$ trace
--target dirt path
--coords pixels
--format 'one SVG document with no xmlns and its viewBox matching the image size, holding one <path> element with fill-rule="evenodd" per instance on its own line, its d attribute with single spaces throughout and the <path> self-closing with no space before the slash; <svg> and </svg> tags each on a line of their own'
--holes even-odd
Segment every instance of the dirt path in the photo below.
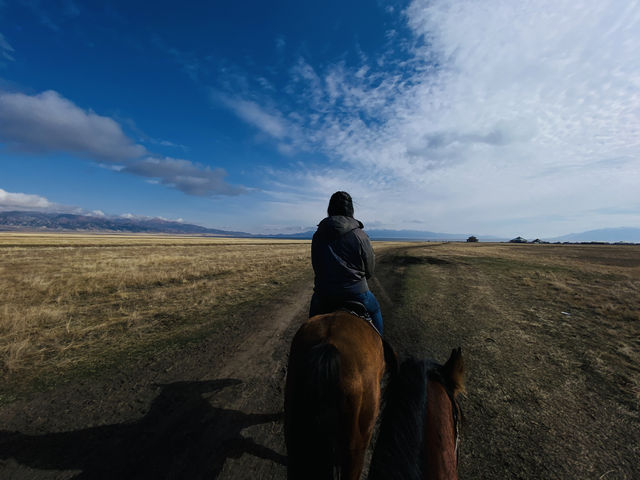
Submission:
<svg viewBox="0 0 640 480">
<path fill-rule="evenodd" d="M 215 337 L 131 367 L 98 382 L 87 380 L 59 387 L 43 395 L 4 407 L 0 413 L 0 479 L 135 478 L 243 479 L 250 478 L 273 479 L 286 477 L 282 424 L 282 390 L 284 383 L 286 359 L 291 338 L 299 325 L 306 317 L 311 288 L 310 280 L 273 306 L 262 306 L 254 315 L 236 319 Z"/>
<path fill-rule="evenodd" d="M 221 378 L 243 378 L 242 395 L 230 396 L 215 399 L 225 408 L 231 407 L 244 412 L 262 411 L 276 413 L 276 419 L 268 422 L 251 424 L 242 432 L 245 438 L 251 437 L 253 442 L 267 450 L 248 448 L 241 457 L 228 458 L 219 478 L 224 479 L 241 479 L 250 478 L 269 479 L 286 478 L 285 459 L 285 451 L 281 416 L 288 350 L 293 336 L 298 327 L 308 318 L 308 306 L 312 291 L 310 286 L 290 299 L 283 299 L 283 305 L 271 316 L 272 321 L 249 338 L 217 374 Z M 277 454 L 270 454 L 269 449 Z"/>
</svg>

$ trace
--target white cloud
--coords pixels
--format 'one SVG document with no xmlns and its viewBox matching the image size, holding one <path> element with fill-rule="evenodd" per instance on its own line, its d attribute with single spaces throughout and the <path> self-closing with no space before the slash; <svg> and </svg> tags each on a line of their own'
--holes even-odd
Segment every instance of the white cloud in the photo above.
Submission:
<svg viewBox="0 0 640 480">
<path fill-rule="evenodd" d="M 143 220 L 158 219 L 168 221 L 175 221 L 180 223 L 184 223 L 184 219 L 180 218 L 175 220 L 159 216 L 138 215 L 130 213 L 126 213 L 119 215 L 106 214 L 101 210 L 97 210 L 88 211 L 82 208 L 75 206 L 65 205 L 53 202 L 42 196 L 35 194 L 16 193 L 8 192 L 0 188 L 0 212 L 15 211 L 20 211 L 50 213 L 56 214 L 60 213 L 80 215 L 107 219 L 112 218 L 122 218 L 134 220 Z"/>
<path fill-rule="evenodd" d="M 231 185 L 224 180 L 226 173 L 223 169 L 209 167 L 186 160 L 166 157 L 161 159 L 155 157 L 144 147 L 132 141 L 123 131 L 119 123 L 109 117 L 101 116 L 90 110 L 85 111 L 53 90 L 30 96 L 22 93 L 12 93 L 0 91 L 0 140 L 13 148 L 37 153 L 66 152 L 95 160 L 99 166 L 118 172 L 134 174 L 179 190 L 190 195 L 236 195 L 247 191 L 242 187 Z"/>
<path fill-rule="evenodd" d="M 48 200 L 44 197 L 38 195 L 21 193 L 14 193 L 8 192 L 0 188 L 0 210 L 30 210 L 35 209 L 42 210 L 51 209 L 57 205 Z"/>
<path fill-rule="evenodd" d="M 396 228 L 418 219 L 430 230 L 545 236 L 575 230 L 640 223 L 640 201 L 637 194 L 640 150 L 640 10 L 639 2 L 546 0 L 514 2 L 499 0 L 414 0 L 403 14 L 416 39 L 409 59 L 379 68 L 373 63 L 364 74 L 361 65 L 351 68 L 339 63 L 319 71 L 299 61 L 292 73 L 293 86 L 305 81 L 308 88 L 289 88 L 294 96 L 270 111 L 270 117 L 278 119 L 278 128 L 270 132 L 282 152 L 283 132 L 297 132 L 286 139 L 300 149 L 324 152 L 332 162 L 330 170 L 309 167 L 310 175 L 292 175 L 291 171 L 277 172 L 287 190 L 313 192 L 307 203 L 316 204 L 315 194 L 327 195 L 347 182 L 362 200 L 362 214 Z M 261 111 L 257 102 L 251 102 L 254 111 Z"/>
<path fill-rule="evenodd" d="M 118 162 L 140 157 L 146 153 L 145 148 L 132 142 L 124 133 L 119 124 L 110 118 L 98 115 L 91 111 L 85 111 L 54 91 L 49 90 L 32 96 L 21 93 L 0 92 L 0 140 L 20 149 L 39 152 L 69 152 L 107 162 Z"/>
<path fill-rule="evenodd" d="M 267 134 L 278 139 L 282 139 L 286 137 L 287 133 L 287 126 L 283 118 L 277 113 L 269 112 L 264 108 L 252 101 L 228 97 L 223 95 L 213 94 L 213 99 L 220 101 L 244 121 L 252 125 Z"/>
<path fill-rule="evenodd" d="M 151 142 L 162 146 L 177 148 L 184 150 L 188 150 L 188 148 L 184 145 L 179 144 L 166 140 L 161 140 L 151 139 Z"/>
</svg>

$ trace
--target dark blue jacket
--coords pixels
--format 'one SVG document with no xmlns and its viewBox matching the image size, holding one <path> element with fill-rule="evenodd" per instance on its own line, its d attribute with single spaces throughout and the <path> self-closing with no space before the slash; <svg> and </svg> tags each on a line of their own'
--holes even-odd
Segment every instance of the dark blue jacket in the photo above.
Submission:
<svg viewBox="0 0 640 480">
<path fill-rule="evenodd" d="M 315 292 L 321 295 L 334 296 L 347 296 L 351 294 L 364 293 L 369 289 L 366 279 L 373 274 L 375 266 L 375 256 L 368 236 L 363 230 L 363 223 L 351 217 L 339 216 L 330 216 L 321 221 L 313 237 L 311 253 L 313 267 L 315 274 Z"/>
</svg>

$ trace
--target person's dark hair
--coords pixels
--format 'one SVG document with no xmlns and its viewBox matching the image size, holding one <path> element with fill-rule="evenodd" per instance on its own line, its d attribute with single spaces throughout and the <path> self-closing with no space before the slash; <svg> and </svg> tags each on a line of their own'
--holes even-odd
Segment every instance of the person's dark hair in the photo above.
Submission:
<svg viewBox="0 0 640 480">
<path fill-rule="evenodd" d="M 327 212 L 329 216 L 342 215 L 342 216 L 353 217 L 354 213 L 353 204 L 351 196 L 346 192 L 342 191 L 338 191 L 333 194 L 330 199 Z"/>
</svg>

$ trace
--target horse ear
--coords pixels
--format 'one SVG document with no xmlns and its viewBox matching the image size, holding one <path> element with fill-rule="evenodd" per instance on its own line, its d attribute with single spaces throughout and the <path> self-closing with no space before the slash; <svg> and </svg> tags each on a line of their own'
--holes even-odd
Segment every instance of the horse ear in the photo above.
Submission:
<svg viewBox="0 0 640 480">
<path fill-rule="evenodd" d="M 453 388 L 454 395 L 465 391 L 464 380 L 464 363 L 461 351 L 461 346 L 456 349 L 453 349 L 449 358 L 443 367 L 446 375 L 450 380 Z"/>
</svg>

